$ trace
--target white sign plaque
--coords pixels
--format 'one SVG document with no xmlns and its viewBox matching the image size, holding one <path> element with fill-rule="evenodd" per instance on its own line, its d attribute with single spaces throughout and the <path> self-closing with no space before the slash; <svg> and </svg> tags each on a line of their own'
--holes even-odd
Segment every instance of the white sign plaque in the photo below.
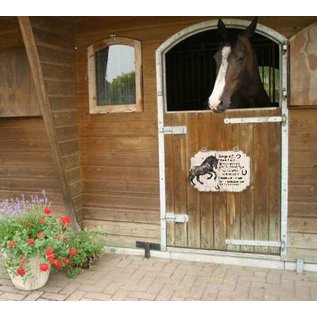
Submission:
<svg viewBox="0 0 317 317">
<path fill-rule="evenodd" d="M 191 185 L 199 191 L 228 192 L 240 192 L 246 189 L 250 184 L 250 157 L 241 151 L 200 151 L 191 158 L 191 167 L 189 173 L 189 178 Z"/>
</svg>

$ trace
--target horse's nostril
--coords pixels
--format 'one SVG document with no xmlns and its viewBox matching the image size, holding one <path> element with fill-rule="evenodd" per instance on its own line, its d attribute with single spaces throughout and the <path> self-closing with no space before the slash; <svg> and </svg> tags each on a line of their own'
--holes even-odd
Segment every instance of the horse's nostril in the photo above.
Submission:
<svg viewBox="0 0 317 317">
<path fill-rule="evenodd" d="M 218 104 L 218 106 L 212 109 L 213 111 L 213 112 L 217 113 L 221 113 L 225 111 L 226 109 L 226 108 L 222 101 Z"/>
</svg>

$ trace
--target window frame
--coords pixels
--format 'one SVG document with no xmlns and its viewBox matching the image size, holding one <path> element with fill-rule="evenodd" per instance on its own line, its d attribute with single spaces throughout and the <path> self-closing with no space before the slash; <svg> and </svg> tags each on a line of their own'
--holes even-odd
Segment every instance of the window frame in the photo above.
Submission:
<svg viewBox="0 0 317 317">
<path fill-rule="evenodd" d="M 134 39 L 125 37 L 121 37 L 113 35 L 109 37 L 101 40 L 91 45 L 87 49 L 87 53 L 88 63 L 87 67 L 88 81 L 89 105 L 89 114 L 111 113 L 134 112 L 143 112 L 143 94 L 142 71 L 142 56 L 141 41 Z M 96 68 L 95 53 L 105 48 L 112 46 L 113 45 L 126 45 L 134 48 L 135 56 L 135 79 L 136 99 L 136 103 L 132 104 L 116 105 L 97 105 L 97 93 L 96 72 Z"/>
</svg>

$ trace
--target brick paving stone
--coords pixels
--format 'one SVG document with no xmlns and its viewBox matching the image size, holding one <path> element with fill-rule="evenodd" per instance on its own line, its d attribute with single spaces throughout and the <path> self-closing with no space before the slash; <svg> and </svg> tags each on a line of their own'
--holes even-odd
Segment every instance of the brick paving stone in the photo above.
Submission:
<svg viewBox="0 0 317 317">
<path fill-rule="evenodd" d="M 79 285 L 77 284 L 70 284 L 67 286 L 58 293 L 62 294 L 69 295 L 76 291 L 78 289 Z"/>
<path fill-rule="evenodd" d="M 175 289 L 170 287 L 169 285 L 165 285 L 161 290 L 157 297 L 155 299 L 159 301 L 166 301 L 170 300 L 173 295 L 175 291 Z"/>
<path fill-rule="evenodd" d="M 0 301 L 5 300 L 16 301 L 23 300 L 26 296 L 27 295 L 13 293 L 9 292 L 3 292 L 0 296 Z"/>
<path fill-rule="evenodd" d="M 0 286 L 0 291 L 4 292 L 8 292 L 15 293 L 17 292 L 17 289 L 13 286 L 12 282 L 11 285 L 4 285 Z"/>
<path fill-rule="evenodd" d="M 123 285 L 125 284 L 116 283 L 118 282 L 114 282 L 110 284 L 104 288 L 104 293 L 111 294 L 111 295 L 115 294 L 122 284 Z"/>
<path fill-rule="evenodd" d="M 310 299 L 310 287 L 304 286 L 296 286 L 295 289 L 295 295 L 297 299 L 301 299 L 308 300 Z"/>
<path fill-rule="evenodd" d="M 110 300 L 113 301 L 120 301 L 124 300 L 131 295 L 132 296 L 129 291 L 126 291 L 120 290 L 116 292 L 111 296 Z"/>
<path fill-rule="evenodd" d="M 68 295 L 63 294 L 59 294 L 53 293 L 45 292 L 39 297 L 46 300 L 61 301 L 65 300 L 68 296 Z"/>
<path fill-rule="evenodd" d="M 152 258 L 146 259 L 140 256 L 114 255 L 99 258 L 94 271 L 85 271 L 74 279 L 68 279 L 62 272 L 53 272 L 46 286 L 39 290 L 33 292 L 17 290 L 7 275 L 0 275 L 0 300 L 46 301 L 50 300 L 61 301 L 88 301 L 127 300 L 134 301 L 155 300 L 159 301 L 166 300 L 174 301 L 191 300 L 211 301 L 220 300 L 283 300 L 287 301 L 300 300 L 317 300 L 317 272 L 296 273 L 295 271 L 286 271 L 270 269 L 252 268 L 238 266 L 207 263 L 191 262 Z"/>
<path fill-rule="evenodd" d="M 8 286 L 12 286 L 12 282 L 11 279 L 7 278 L 0 278 L 0 286 L 6 285 Z"/>
<path fill-rule="evenodd" d="M 147 288 L 147 292 L 151 294 L 156 294 L 157 296 L 162 289 L 164 285 L 164 283 L 160 283 L 154 282 Z"/>
<path fill-rule="evenodd" d="M 54 286 L 47 285 L 43 287 L 43 290 L 48 293 L 60 293 L 58 292 L 62 291 L 63 288 Z"/>
<path fill-rule="evenodd" d="M 22 300 L 27 301 L 34 301 L 38 299 L 43 293 L 43 291 L 39 291 L 35 290 L 33 291 Z"/>
<path fill-rule="evenodd" d="M 80 300 L 85 296 L 86 292 L 86 291 L 75 290 L 75 291 L 71 293 L 69 297 L 66 298 L 66 301 L 78 301 Z"/>
<path fill-rule="evenodd" d="M 111 295 L 103 293 L 93 292 L 87 292 L 84 297 L 88 299 L 97 300 L 98 300 L 102 301 L 111 299 Z"/>
<path fill-rule="evenodd" d="M 105 289 L 104 288 L 99 286 L 93 285 L 89 285 L 83 284 L 81 283 L 78 288 L 80 290 L 90 292 L 101 292 Z"/>
<path fill-rule="evenodd" d="M 311 286 L 311 290 L 310 294 L 311 292 L 311 298 L 309 299 L 316 301 L 317 299 L 317 286 L 313 286 L 312 288 Z"/>
</svg>

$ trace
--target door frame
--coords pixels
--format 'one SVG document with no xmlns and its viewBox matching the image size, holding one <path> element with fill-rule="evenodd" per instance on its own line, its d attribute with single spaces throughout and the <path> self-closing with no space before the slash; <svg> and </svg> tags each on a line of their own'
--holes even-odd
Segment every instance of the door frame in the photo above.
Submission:
<svg viewBox="0 0 317 317">
<path fill-rule="evenodd" d="M 160 212 L 161 250 L 166 252 L 167 248 L 166 203 L 166 183 L 165 160 L 165 149 L 164 116 L 166 109 L 166 71 L 165 56 L 168 51 L 178 43 L 191 36 L 204 31 L 213 30 L 217 28 L 218 19 L 214 19 L 192 25 L 178 32 L 165 41 L 156 51 L 156 68 L 157 90 L 158 129 L 159 163 L 160 202 Z M 280 254 L 282 258 L 286 256 L 287 252 L 287 225 L 288 203 L 288 110 L 287 106 L 288 70 L 288 40 L 284 36 L 273 30 L 261 24 L 257 24 L 256 32 L 270 39 L 279 45 L 280 73 L 280 104 L 283 121 L 281 123 L 281 196 L 281 221 L 280 230 L 281 252 Z M 223 19 L 224 24 L 228 27 L 244 29 L 249 25 L 250 21 L 238 19 Z"/>
</svg>

